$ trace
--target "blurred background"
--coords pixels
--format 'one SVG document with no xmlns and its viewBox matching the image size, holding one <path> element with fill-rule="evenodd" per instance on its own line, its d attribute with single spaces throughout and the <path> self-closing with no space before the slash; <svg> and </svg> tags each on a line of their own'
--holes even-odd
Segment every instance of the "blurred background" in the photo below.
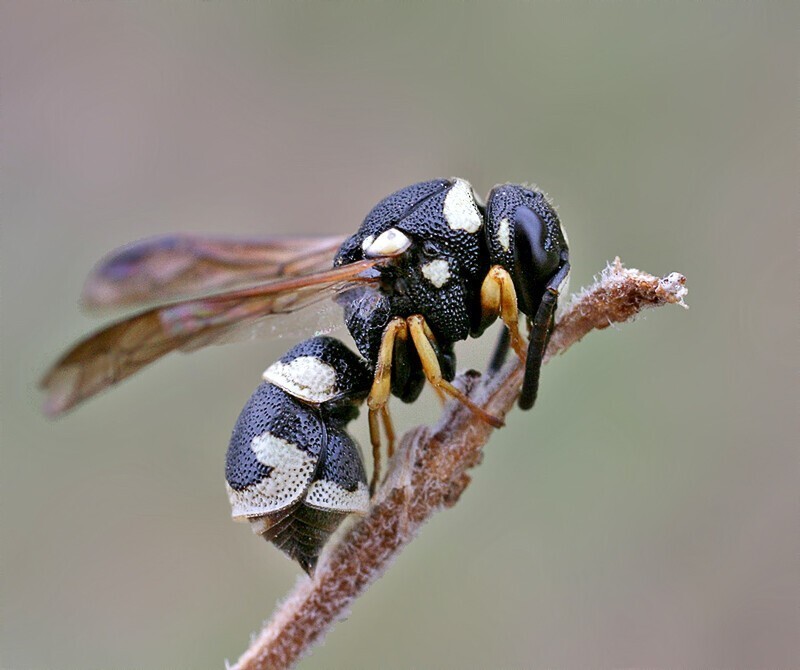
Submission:
<svg viewBox="0 0 800 670">
<path fill-rule="evenodd" d="M 83 277 L 104 252 L 132 240 L 176 230 L 234 235 L 351 233 L 374 203 L 400 186 L 438 176 L 462 175 L 483 195 L 498 181 L 535 182 L 553 197 L 571 238 L 574 291 L 614 258 L 659 275 L 678 270 L 688 277 L 690 311 L 665 307 L 625 326 L 593 334 L 544 370 L 540 399 L 532 413 L 514 412 L 490 443 L 472 484 L 456 508 L 436 517 L 301 668 L 425 668 L 797 667 L 800 602 L 797 422 L 798 12 L 795 3 L 460 3 L 96 3 L 20 1 L 0 4 L 2 215 L 2 560 L 0 664 L 3 668 L 218 668 L 241 653 L 254 632 L 298 579 L 299 568 L 229 518 L 222 465 L 231 427 L 264 368 L 297 340 L 289 338 L 176 354 L 56 422 L 41 417 L 36 381 L 63 348 L 100 323 L 76 306 Z M 483 368 L 495 335 L 459 346 L 460 365 Z M 394 409 L 399 428 L 433 418 L 434 401 Z"/>
</svg>

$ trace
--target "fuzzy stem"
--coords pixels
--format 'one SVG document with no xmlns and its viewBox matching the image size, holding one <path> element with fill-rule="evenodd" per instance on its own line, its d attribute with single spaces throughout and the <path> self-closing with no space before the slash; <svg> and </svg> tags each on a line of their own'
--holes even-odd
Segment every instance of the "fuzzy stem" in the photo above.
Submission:
<svg viewBox="0 0 800 670">
<path fill-rule="evenodd" d="M 352 603 L 370 584 L 381 576 L 394 558 L 415 536 L 419 529 L 435 512 L 454 505 L 471 480 L 467 471 L 478 464 L 493 429 L 458 402 L 450 402 L 435 427 L 418 426 L 404 435 L 383 482 L 368 513 L 356 521 L 336 545 L 329 548 L 317 566 L 313 579 L 302 577 L 294 590 L 278 607 L 271 619 L 234 666 L 235 670 L 253 670 L 289 668 L 321 640 L 334 623 L 346 616 Z M 608 266 L 592 286 L 573 297 L 555 326 L 546 354 L 545 362 L 581 339 L 589 332 L 632 319 L 641 309 L 674 303 L 684 306 L 685 277 L 675 272 L 660 279 L 634 269 L 624 269 L 618 258 Z M 461 375 L 457 381 L 473 400 L 493 414 L 502 417 L 512 408 L 518 395 L 524 372 L 522 364 L 516 359 L 483 383 L 474 375 Z"/>
</svg>

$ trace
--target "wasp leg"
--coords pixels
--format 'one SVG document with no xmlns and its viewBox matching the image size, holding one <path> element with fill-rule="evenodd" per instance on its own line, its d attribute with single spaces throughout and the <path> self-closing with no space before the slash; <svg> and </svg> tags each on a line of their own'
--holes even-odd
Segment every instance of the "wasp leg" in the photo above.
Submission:
<svg viewBox="0 0 800 670">
<path fill-rule="evenodd" d="M 369 485 L 369 489 L 370 497 L 374 496 L 380 473 L 381 460 L 380 437 L 380 427 L 378 421 L 378 415 L 381 411 L 368 410 L 368 420 L 371 444 L 372 448 L 373 470 Z"/>
<path fill-rule="evenodd" d="M 384 427 L 388 443 L 387 451 L 390 456 L 394 449 L 394 433 L 386 405 L 391 395 L 391 371 L 395 340 L 402 340 L 408 338 L 408 327 L 404 318 L 396 317 L 390 321 L 384 330 L 376 363 L 372 387 L 367 399 L 370 436 L 373 454 L 373 472 L 370 484 L 370 495 L 375 493 L 380 474 L 380 454 L 381 448 L 379 416 L 383 419 Z"/>
<path fill-rule="evenodd" d="M 388 409 L 388 405 L 385 405 L 381 412 L 381 416 L 385 435 L 386 435 L 388 444 L 387 449 L 387 454 L 389 460 L 394 456 L 395 433 L 392 420 Z"/>
<path fill-rule="evenodd" d="M 525 375 L 518 404 L 521 409 L 526 410 L 531 408 L 535 402 L 537 396 L 540 372 L 544 355 L 552 330 L 559 295 L 558 288 L 569 273 L 570 269 L 569 261 L 564 263 L 548 282 L 543 296 L 531 325 Z"/>
<path fill-rule="evenodd" d="M 422 315 L 413 315 L 407 318 L 408 328 L 419 357 L 427 379 L 434 387 L 443 391 L 461 402 L 484 421 L 495 427 L 501 427 L 505 424 L 501 419 L 489 413 L 477 405 L 462 392 L 443 378 L 440 365 L 433 345 L 435 338 Z"/>
<path fill-rule="evenodd" d="M 499 265 L 495 265 L 489 271 L 482 284 L 480 296 L 481 304 L 481 329 L 487 327 L 499 315 L 508 330 L 511 346 L 521 359 L 525 361 L 527 348 L 519 329 L 519 312 L 516 291 L 509 272 Z"/>
</svg>

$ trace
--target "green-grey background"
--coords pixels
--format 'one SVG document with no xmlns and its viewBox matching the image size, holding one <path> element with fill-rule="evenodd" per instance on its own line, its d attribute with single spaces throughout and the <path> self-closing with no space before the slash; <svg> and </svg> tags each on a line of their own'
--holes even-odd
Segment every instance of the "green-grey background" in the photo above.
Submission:
<svg viewBox="0 0 800 670">
<path fill-rule="evenodd" d="M 348 233 L 379 198 L 407 183 L 438 176 L 463 175 L 482 193 L 501 181 L 534 181 L 554 197 L 571 240 L 575 290 L 615 256 L 653 273 L 682 272 L 688 277 L 690 310 L 663 309 L 627 326 L 594 334 L 545 370 L 539 403 L 532 413 L 515 412 L 492 440 L 460 505 L 435 519 L 301 667 L 308 668 L 426 668 L 797 667 L 800 602 L 796 371 L 798 123 L 798 12 L 793 3 L 465 3 L 2 2 L 0 56 L 2 96 L 2 629 L 0 665 L 4 668 L 214 668 L 235 657 L 299 575 L 295 566 L 230 518 L 223 483 L 223 458 L 230 428 L 263 369 L 295 340 L 260 341 L 171 357 L 56 423 L 41 418 L 35 381 L 62 348 L 98 323 L 76 309 L 83 275 L 104 252 L 127 241 L 172 230 L 235 234 Z M 426 394 L 425 401 L 395 414 L 400 427 L 434 417 L 435 399 Z M 482 367 L 493 337 L 460 345 L 461 364 Z"/>
</svg>

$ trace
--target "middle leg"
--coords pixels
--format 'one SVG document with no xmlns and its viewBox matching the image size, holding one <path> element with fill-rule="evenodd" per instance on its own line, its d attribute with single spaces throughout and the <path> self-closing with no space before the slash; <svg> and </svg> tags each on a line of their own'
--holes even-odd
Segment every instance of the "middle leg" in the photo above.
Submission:
<svg viewBox="0 0 800 670">
<path fill-rule="evenodd" d="M 408 325 L 408 329 L 418 354 L 427 379 L 434 387 L 446 393 L 459 401 L 487 423 L 495 427 L 502 427 L 504 424 L 503 420 L 491 414 L 476 404 L 465 394 L 443 378 L 440 364 L 433 345 L 435 338 L 424 318 L 420 315 L 412 315 L 406 319 Z"/>
</svg>

